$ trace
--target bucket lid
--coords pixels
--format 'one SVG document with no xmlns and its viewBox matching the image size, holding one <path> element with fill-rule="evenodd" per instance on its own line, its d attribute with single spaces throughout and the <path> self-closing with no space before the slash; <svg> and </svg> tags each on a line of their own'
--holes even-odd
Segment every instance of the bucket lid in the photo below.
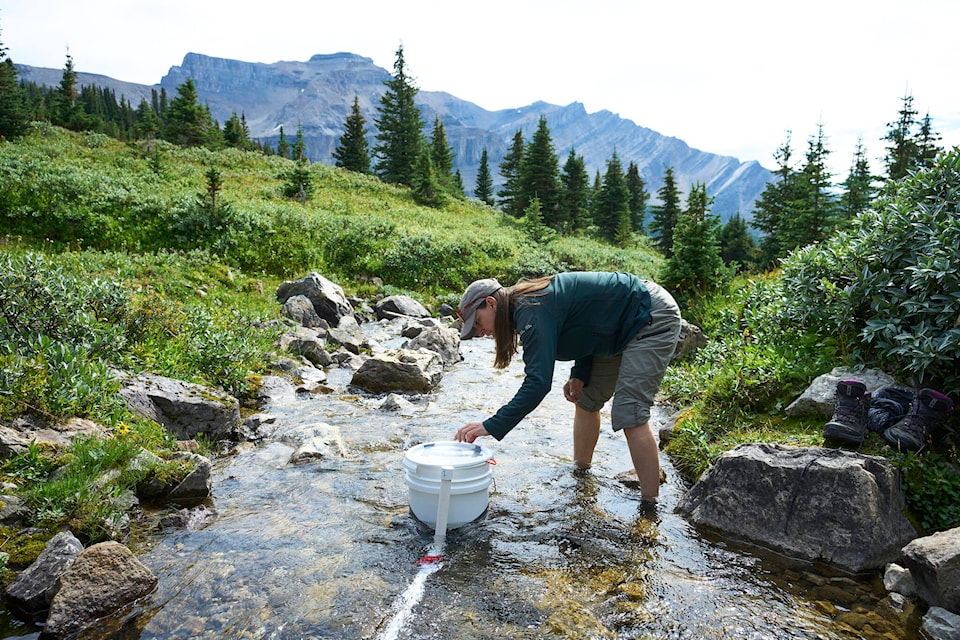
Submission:
<svg viewBox="0 0 960 640">
<path fill-rule="evenodd" d="M 480 445 L 451 441 L 442 441 L 420 444 L 407 451 L 405 458 L 414 464 L 437 466 L 467 467 L 485 463 L 493 457 L 490 450 Z"/>
</svg>

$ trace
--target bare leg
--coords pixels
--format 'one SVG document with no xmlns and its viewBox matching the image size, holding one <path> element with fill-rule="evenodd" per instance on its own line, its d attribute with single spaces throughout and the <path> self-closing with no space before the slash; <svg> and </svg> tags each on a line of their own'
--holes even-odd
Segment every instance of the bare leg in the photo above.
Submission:
<svg viewBox="0 0 960 640">
<path fill-rule="evenodd" d="M 623 429 L 634 466 L 641 488 L 642 499 L 647 501 L 656 502 L 659 494 L 660 475 L 659 464 L 659 455 L 656 440 L 649 423 L 647 422 L 636 427 Z"/>
<path fill-rule="evenodd" d="M 574 462 L 577 468 L 583 470 L 590 468 L 595 448 L 598 441 L 600 430 L 600 412 L 589 412 L 576 405 L 575 412 L 573 434 L 573 450 Z"/>
</svg>

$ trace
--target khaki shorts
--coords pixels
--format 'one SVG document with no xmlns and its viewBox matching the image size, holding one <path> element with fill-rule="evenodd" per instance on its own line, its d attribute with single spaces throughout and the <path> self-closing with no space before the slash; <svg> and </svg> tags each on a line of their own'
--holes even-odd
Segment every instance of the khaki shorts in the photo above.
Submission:
<svg viewBox="0 0 960 640">
<path fill-rule="evenodd" d="M 621 354 L 611 357 L 593 357 L 589 384 L 583 388 L 578 404 L 581 409 L 590 412 L 598 412 L 608 400 L 613 397 L 611 420 L 614 431 L 642 425 L 649 421 L 652 406 L 667 367 L 675 351 L 680 329 L 680 312 L 677 304 L 669 292 L 653 282 L 643 281 L 651 296 L 651 322 L 628 342 Z"/>
</svg>

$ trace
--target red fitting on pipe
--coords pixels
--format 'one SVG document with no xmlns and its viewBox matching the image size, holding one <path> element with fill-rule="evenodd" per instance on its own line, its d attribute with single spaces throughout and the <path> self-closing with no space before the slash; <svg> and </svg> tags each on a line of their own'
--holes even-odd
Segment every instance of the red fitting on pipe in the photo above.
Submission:
<svg viewBox="0 0 960 640">
<path fill-rule="evenodd" d="M 435 564 L 440 562 L 444 559 L 442 555 L 425 555 L 418 560 L 416 564 L 420 565 Z"/>
</svg>

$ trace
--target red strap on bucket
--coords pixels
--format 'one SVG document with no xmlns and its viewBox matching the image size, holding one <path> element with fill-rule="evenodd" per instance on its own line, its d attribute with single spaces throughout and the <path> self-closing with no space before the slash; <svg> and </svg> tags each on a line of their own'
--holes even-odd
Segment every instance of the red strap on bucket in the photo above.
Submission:
<svg viewBox="0 0 960 640">
<path fill-rule="evenodd" d="M 435 564 L 440 562 L 444 559 L 442 555 L 425 555 L 418 560 L 417 563 L 419 565 Z"/>
<path fill-rule="evenodd" d="M 494 467 L 497 463 L 495 459 L 491 458 L 487 460 L 486 459 L 486 463 L 490 465 L 494 465 Z"/>
</svg>

